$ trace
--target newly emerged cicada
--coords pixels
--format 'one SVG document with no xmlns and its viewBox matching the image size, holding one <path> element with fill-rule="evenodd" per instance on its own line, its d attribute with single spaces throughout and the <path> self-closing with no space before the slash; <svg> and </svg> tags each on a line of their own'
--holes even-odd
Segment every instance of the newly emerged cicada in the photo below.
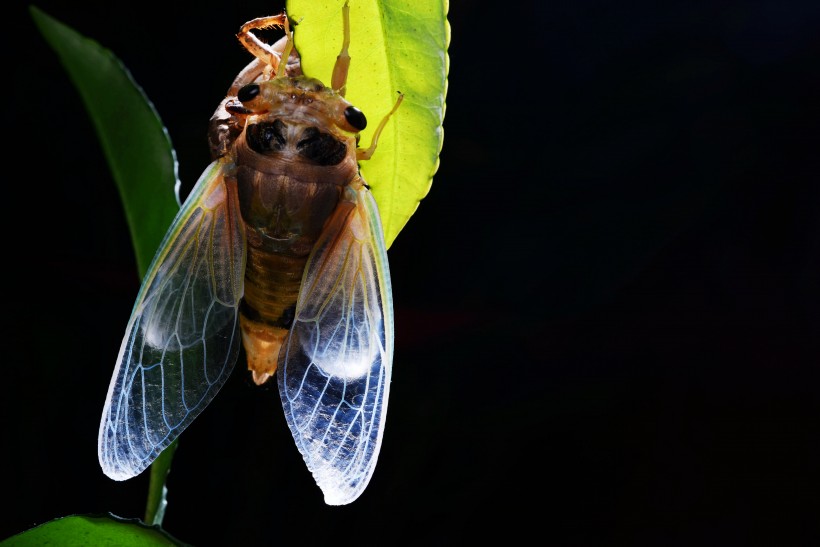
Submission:
<svg viewBox="0 0 820 547">
<path fill-rule="evenodd" d="M 98 440 L 99 461 L 105 474 L 118 481 L 139 475 L 206 407 L 229 377 L 243 345 L 251 375 L 258 385 L 276 375 L 287 424 L 328 505 L 348 504 L 361 494 L 372 476 L 383 436 L 393 360 L 393 317 L 391 287 L 384 237 L 377 206 L 358 168 L 358 161 L 371 158 L 381 129 L 402 100 L 383 119 L 368 149 L 358 148 L 358 134 L 366 125 L 365 115 L 344 98 L 348 70 L 349 16 L 345 3 L 343 47 L 333 70 L 330 87 L 302 74 L 286 14 L 255 19 L 243 25 L 237 37 L 255 59 L 239 74 L 212 118 L 209 139 L 214 159 L 199 179 L 171 225 L 144 278 L 119 353 L 103 411 Z M 285 28 L 285 37 L 269 46 L 251 31 L 275 26 Z"/>
</svg>

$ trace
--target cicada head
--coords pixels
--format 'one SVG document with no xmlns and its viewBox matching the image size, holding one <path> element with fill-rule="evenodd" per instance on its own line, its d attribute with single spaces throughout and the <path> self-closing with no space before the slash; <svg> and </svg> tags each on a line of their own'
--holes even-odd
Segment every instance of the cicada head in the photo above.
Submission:
<svg viewBox="0 0 820 547">
<path fill-rule="evenodd" d="M 234 142 L 236 157 L 262 171 L 266 171 L 264 165 L 272 165 L 273 158 L 284 164 L 329 168 L 356 173 L 356 153 L 359 132 L 366 127 L 366 116 L 340 94 L 316 79 L 304 76 L 274 78 L 250 83 L 239 89 L 235 101 L 226 108 L 239 120 L 244 129 L 243 134 Z"/>
<path fill-rule="evenodd" d="M 367 126 L 367 121 L 365 115 L 337 92 L 327 87 L 317 79 L 304 76 L 278 78 L 246 85 L 239 90 L 237 97 L 242 109 L 233 109 L 245 114 L 259 116 L 273 116 L 289 120 L 294 123 L 299 123 L 327 128 L 340 138 L 354 137 Z"/>
</svg>

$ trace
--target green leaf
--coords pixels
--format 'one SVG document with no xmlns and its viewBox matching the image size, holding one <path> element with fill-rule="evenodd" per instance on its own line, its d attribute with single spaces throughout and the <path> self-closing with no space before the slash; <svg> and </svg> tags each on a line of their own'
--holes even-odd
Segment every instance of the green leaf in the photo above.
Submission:
<svg viewBox="0 0 820 547">
<path fill-rule="evenodd" d="M 107 515 L 76 515 L 56 519 L 11 537 L 0 542 L 3 547 L 14 547 L 52 545 L 64 547 L 85 547 L 91 545 L 102 547 L 106 546 L 127 547 L 166 546 L 182 546 L 186 545 L 157 526 L 148 526 L 137 519 L 125 519 L 109 514 Z"/>
<path fill-rule="evenodd" d="M 379 208 L 388 248 L 428 193 L 438 165 L 443 139 L 443 123 L 449 64 L 450 27 L 447 18 L 449 0 L 350 0 L 350 45 L 351 67 L 348 75 L 346 97 L 368 116 L 368 128 L 362 132 L 361 147 L 369 146 L 373 131 L 395 103 L 398 91 L 405 94 L 403 102 L 380 136 L 376 152 L 370 160 L 362 163 L 362 175 L 371 187 Z M 286 5 L 289 17 L 298 24 L 294 30 L 296 47 L 301 56 L 304 73 L 329 85 L 334 63 L 342 45 L 342 8 L 345 0 L 288 0 Z"/>
<path fill-rule="evenodd" d="M 31 15 L 42 34 L 57 54 L 79 92 L 90 115 L 121 196 L 136 256 L 140 276 L 144 275 L 179 207 L 175 192 L 177 181 L 177 162 L 168 134 L 153 106 L 127 70 L 111 52 L 31 5 Z"/>
<path fill-rule="evenodd" d="M 44 37 L 57 54 L 81 96 L 94 125 L 119 191 L 129 228 L 140 277 L 144 276 L 172 221 L 179 208 L 177 166 L 176 156 L 167 132 L 152 104 L 130 73 L 113 53 L 31 5 L 31 15 Z M 153 524 L 161 524 L 167 504 L 165 482 L 175 447 L 176 441 L 152 464 L 146 518 Z"/>
</svg>

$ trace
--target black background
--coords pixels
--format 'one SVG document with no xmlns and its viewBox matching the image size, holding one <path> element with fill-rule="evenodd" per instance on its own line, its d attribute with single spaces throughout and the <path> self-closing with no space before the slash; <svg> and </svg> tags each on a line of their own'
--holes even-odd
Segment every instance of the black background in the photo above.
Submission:
<svg viewBox="0 0 820 547">
<path fill-rule="evenodd" d="M 816 545 L 820 487 L 814 477 L 818 461 L 820 212 L 818 137 L 820 125 L 820 3 L 766 0 L 718 2 L 453 2 L 449 6 L 452 35 L 444 146 L 431 192 L 389 251 L 396 313 L 396 352 L 387 427 L 378 467 L 366 493 L 349 507 L 326 507 L 287 431 L 275 388 L 253 388 L 239 368 L 221 393 L 181 438 L 171 474 L 165 528 L 178 539 L 198 545 L 463 544 L 474 538 L 559 545 Z M 101 474 L 96 455 L 97 428 L 110 376 L 139 282 L 118 194 L 79 96 L 28 15 L 25 3 L 6 9 L 4 119 L 12 123 L 4 138 L 2 419 L 4 494 L 0 538 L 68 514 L 110 511 L 124 517 L 142 517 L 148 474 L 118 484 Z M 243 21 L 281 10 L 279 2 L 43 2 L 39 7 L 115 52 L 153 101 L 177 149 L 183 183 L 192 184 L 208 162 L 206 123 L 234 76 L 250 59 L 233 37 Z"/>
</svg>

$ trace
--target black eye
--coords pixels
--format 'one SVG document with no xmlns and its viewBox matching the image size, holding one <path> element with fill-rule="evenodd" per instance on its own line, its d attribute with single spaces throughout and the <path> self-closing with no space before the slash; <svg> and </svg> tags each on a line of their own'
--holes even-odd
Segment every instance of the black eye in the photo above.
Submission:
<svg viewBox="0 0 820 547">
<path fill-rule="evenodd" d="M 242 102 L 247 102 L 251 100 L 256 97 L 260 93 L 260 89 L 259 85 L 255 84 L 248 84 L 241 88 L 237 94 L 237 98 Z"/>
<path fill-rule="evenodd" d="M 365 129 L 367 122 L 365 115 L 357 108 L 353 106 L 350 106 L 345 109 L 344 114 L 346 119 L 350 125 L 359 130 Z"/>
</svg>

